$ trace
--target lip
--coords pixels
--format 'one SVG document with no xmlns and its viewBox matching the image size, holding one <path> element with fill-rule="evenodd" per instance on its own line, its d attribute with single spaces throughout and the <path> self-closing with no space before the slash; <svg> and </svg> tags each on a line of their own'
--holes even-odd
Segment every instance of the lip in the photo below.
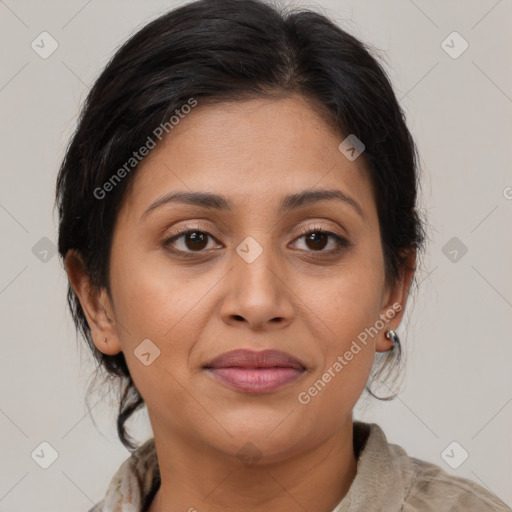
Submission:
<svg viewBox="0 0 512 512">
<path fill-rule="evenodd" d="M 208 373 L 228 386 L 247 393 L 266 393 L 274 391 L 296 380 L 305 372 L 306 368 L 301 361 L 287 353 L 276 350 L 270 350 L 256 351 L 241 349 L 222 354 L 203 366 Z"/>
</svg>

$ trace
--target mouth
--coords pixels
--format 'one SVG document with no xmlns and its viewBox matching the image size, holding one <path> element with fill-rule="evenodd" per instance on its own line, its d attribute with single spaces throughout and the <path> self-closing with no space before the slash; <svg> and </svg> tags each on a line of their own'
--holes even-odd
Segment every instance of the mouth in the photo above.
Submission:
<svg viewBox="0 0 512 512">
<path fill-rule="evenodd" d="M 240 349 L 222 354 L 203 366 L 207 373 L 217 380 L 234 389 L 247 393 L 266 393 L 274 391 L 292 383 L 303 375 L 307 368 L 298 359 L 285 352 L 274 350 L 255 351 Z"/>
</svg>

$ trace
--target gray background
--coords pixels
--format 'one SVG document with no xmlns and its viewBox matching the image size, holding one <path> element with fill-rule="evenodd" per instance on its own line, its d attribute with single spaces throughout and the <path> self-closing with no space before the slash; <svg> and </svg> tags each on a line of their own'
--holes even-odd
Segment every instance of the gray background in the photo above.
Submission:
<svg viewBox="0 0 512 512">
<path fill-rule="evenodd" d="M 424 175 L 421 202 L 430 220 L 430 244 L 417 280 L 420 284 L 399 332 L 406 348 L 407 362 L 399 398 L 388 404 L 362 398 L 355 412 L 355 418 L 380 423 L 390 441 L 402 445 L 411 456 L 434 462 L 451 473 L 477 481 L 512 506 L 512 388 L 511 384 L 512 232 L 509 221 L 512 205 L 511 144 L 511 1 L 325 0 L 301 5 L 317 7 L 362 40 L 381 49 L 389 73 L 419 147 Z M 102 498 L 110 479 L 128 453 L 116 438 L 115 411 L 105 395 L 92 396 L 89 410 L 83 398 L 94 367 L 87 351 L 76 337 L 65 305 L 66 277 L 52 249 L 56 240 L 56 217 L 52 209 L 56 173 L 85 94 L 118 45 L 149 20 L 178 4 L 172 1 L 0 1 L 0 34 L 2 53 L 0 79 L 1 137 L 1 181 L 0 212 L 2 255 L 0 282 L 2 356 L 1 361 L 0 436 L 0 511 L 85 511 Z M 30 456 L 46 440 L 59 454 L 49 469 L 42 469 Z M 59 43 L 56 51 L 44 60 L 30 45 L 45 30 Z M 470 44 L 462 55 L 452 59 L 441 44 L 455 30 Z M 129 423 L 137 441 L 143 441 L 152 434 L 144 411 Z M 459 444 L 448 452 L 452 466 L 466 450 L 470 457 L 454 470 L 440 454 L 455 440 Z M 447 39 L 452 54 L 462 48 L 460 39 Z"/>
</svg>

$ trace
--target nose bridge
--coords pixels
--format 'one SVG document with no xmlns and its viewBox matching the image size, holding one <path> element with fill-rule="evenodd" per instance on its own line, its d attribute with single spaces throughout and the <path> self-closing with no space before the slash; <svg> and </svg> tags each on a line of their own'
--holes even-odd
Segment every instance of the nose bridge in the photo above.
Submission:
<svg viewBox="0 0 512 512">
<path fill-rule="evenodd" d="M 280 285 L 281 281 L 277 276 L 278 258 L 272 245 L 272 240 L 270 234 L 263 235 L 247 236 L 235 249 L 234 262 L 236 279 L 239 284 L 239 288 L 252 288 L 252 292 L 259 288 L 264 293 L 276 293 Z"/>
<path fill-rule="evenodd" d="M 234 318 L 247 320 L 251 326 L 262 325 L 271 320 L 280 319 L 291 319 L 293 308 L 288 295 L 284 276 L 280 274 L 281 265 L 272 244 L 272 240 L 270 235 L 257 236 L 248 236 L 240 242 L 233 252 L 233 266 L 228 278 L 228 284 L 221 313 L 227 321 Z"/>
</svg>

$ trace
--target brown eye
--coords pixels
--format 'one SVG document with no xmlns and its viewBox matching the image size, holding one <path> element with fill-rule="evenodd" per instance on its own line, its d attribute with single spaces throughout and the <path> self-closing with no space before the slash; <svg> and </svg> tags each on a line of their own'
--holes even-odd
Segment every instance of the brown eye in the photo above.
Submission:
<svg viewBox="0 0 512 512">
<path fill-rule="evenodd" d="M 328 244 L 329 236 L 322 232 L 313 232 L 305 236 L 305 241 L 308 248 L 315 250 L 321 250 Z"/>
<path fill-rule="evenodd" d="M 166 246 L 172 246 L 173 250 L 186 253 L 195 252 L 200 252 L 207 248 L 209 240 L 214 238 L 209 233 L 198 230 L 187 230 L 166 240 L 164 244 Z"/>
<path fill-rule="evenodd" d="M 191 232 L 184 235 L 184 242 L 187 248 L 191 250 L 200 250 L 205 248 L 208 242 L 208 235 L 205 235 L 205 233 L 194 231 L 196 232 Z"/>
<path fill-rule="evenodd" d="M 316 252 L 328 254 L 332 254 L 336 253 L 340 250 L 349 246 L 349 242 L 336 234 L 321 228 L 311 228 L 302 230 L 302 235 L 295 240 L 304 240 L 303 245 L 305 247 L 299 247 L 299 249 L 303 249 L 310 252 Z"/>
</svg>

